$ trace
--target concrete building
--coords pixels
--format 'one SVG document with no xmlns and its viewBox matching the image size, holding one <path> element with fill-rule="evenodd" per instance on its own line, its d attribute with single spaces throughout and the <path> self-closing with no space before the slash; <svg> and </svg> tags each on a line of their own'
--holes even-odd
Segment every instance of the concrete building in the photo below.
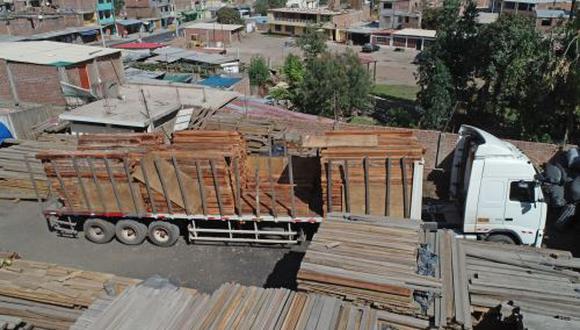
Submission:
<svg viewBox="0 0 580 330">
<path fill-rule="evenodd" d="M 410 28 L 406 28 L 401 30 L 384 30 L 379 32 L 375 32 L 371 37 L 371 43 L 379 45 L 401 48 L 407 48 L 419 50 L 425 49 L 435 38 L 436 34 L 435 30 L 416 29 Z"/>
<path fill-rule="evenodd" d="M 564 10 L 558 9 L 535 9 L 534 14 L 536 21 L 536 30 L 544 32 L 548 32 L 555 28 L 563 25 L 569 18 L 570 13 Z"/>
<path fill-rule="evenodd" d="M 483 14 L 502 15 L 507 14 L 516 15 L 523 15 L 535 19 L 537 30 L 543 32 L 550 32 L 554 27 L 563 25 L 569 18 L 570 12 L 572 8 L 572 0 L 479 0 L 478 4 L 478 8 Z M 480 22 L 484 24 L 487 22 Z"/>
<path fill-rule="evenodd" d="M 219 109 L 239 95 L 238 93 L 184 84 L 161 85 L 145 83 L 147 84 L 131 84 L 122 86 L 119 91 L 120 97 L 104 99 L 79 107 L 61 114 L 59 118 L 70 122 L 72 134 L 99 133 L 118 133 L 163 131 L 170 135 L 174 130 L 178 119 L 183 125 L 183 116 L 192 115 L 192 110 L 207 109 Z M 190 122 L 187 117 L 186 123 Z M 187 124 L 181 126 L 186 128 Z"/>
<path fill-rule="evenodd" d="M 114 49 L 85 46 L 47 41 L 35 41 L 33 42 L 22 42 L 0 43 L 0 101 L 9 102 L 16 104 L 27 103 L 47 104 L 62 106 L 74 106 L 105 95 L 114 94 L 119 85 L 124 82 L 124 76 L 120 50 Z"/>
<path fill-rule="evenodd" d="M 97 23 L 104 27 L 110 27 L 108 26 L 114 27 L 115 19 L 115 9 L 114 0 L 97 0 L 97 7 L 96 5 L 97 13 Z"/>
<path fill-rule="evenodd" d="M 201 23 L 193 22 L 185 24 L 181 27 L 183 29 L 185 38 L 188 42 L 201 43 L 207 45 L 226 44 L 230 44 L 234 41 L 241 41 L 241 34 L 244 29 L 244 25 L 211 23 Z"/>
<path fill-rule="evenodd" d="M 166 27 L 174 23 L 175 17 L 175 9 L 173 0 L 125 0 L 125 10 L 127 18 L 141 19 L 149 21 L 158 28 Z"/>
<path fill-rule="evenodd" d="M 269 33 L 297 36 L 301 35 L 307 27 L 311 26 L 323 29 L 331 40 L 342 42 L 347 39 L 347 29 L 369 18 L 369 12 L 368 8 L 360 10 L 331 10 L 325 7 L 318 8 L 282 8 L 270 9 L 268 15 Z"/>
<path fill-rule="evenodd" d="M 410 28 L 421 28 L 421 13 L 420 0 L 381 0 L 379 9 L 380 23 L 381 28 L 391 29 Z"/>
</svg>

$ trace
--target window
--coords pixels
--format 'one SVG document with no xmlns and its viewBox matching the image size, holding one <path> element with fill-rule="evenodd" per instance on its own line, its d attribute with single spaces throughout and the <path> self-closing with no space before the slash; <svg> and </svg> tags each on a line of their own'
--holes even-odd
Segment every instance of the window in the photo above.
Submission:
<svg viewBox="0 0 580 330">
<path fill-rule="evenodd" d="M 383 2 L 383 9 L 392 9 L 393 5 L 393 4 L 389 2 L 385 2 L 384 4 Z"/>
<path fill-rule="evenodd" d="M 519 3 L 518 6 L 518 10 L 523 11 L 527 11 L 528 7 L 529 6 L 525 3 Z"/>
<path fill-rule="evenodd" d="M 409 16 L 405 16 L 405 23 L 409 23 L 410 19 Z"/>
<path fill-rule="evenodd" d="M 281 25 L 275 25 L 274 27 L 275 31 L 280 32 L 282 29 Z"/>
<path fill-rule="evenodd" d="M 507 9 L 515 9 L 515 3 L 513 2 L 504 2 L 504 8 Z"/>
<path fill-rule="evenodd" d="M 530 203 L 535 201 L 535 183 L 531 181 L 515 181 L 510 183 L 510 191 L 509 195 L 510 201 L 514 201 Z"/>
<path fill-rule="evenodd" d="M 541 26 L 551 26 L 552 24 L 551 20 L 549 19 L 542 19 L 541 24 Z"/>
</svg>

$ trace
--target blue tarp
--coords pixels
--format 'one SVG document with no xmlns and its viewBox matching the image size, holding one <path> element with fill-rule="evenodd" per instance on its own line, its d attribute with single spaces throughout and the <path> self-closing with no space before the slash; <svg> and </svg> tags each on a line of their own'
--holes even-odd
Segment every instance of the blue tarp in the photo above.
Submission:
<svg viewBox="0 0 580 330">
<path fill-rule="evenodd" d="M 13 136 L 11 132 L 9 130 L 4 124 L 0 122 L 0 144 L 2 144 L 6 138 L 7 139 L 13 138 Z"/>
<path fill-rule="evenodd" d="M 213 76 L 209 77 L 209 78 L 199 81 L 199 84 L 206 86 L 217 88 L 228 88 L 232 86 L 241 80 L 242 78 L 233 77 Z"/>
<path fill-rule="evenodd" d="M 91 30 L 87 31 L 82 31 L 81 30 L 80 35 L 85 36 L 92 36 L 97 35 L 97 30 Z"/>
</svg>

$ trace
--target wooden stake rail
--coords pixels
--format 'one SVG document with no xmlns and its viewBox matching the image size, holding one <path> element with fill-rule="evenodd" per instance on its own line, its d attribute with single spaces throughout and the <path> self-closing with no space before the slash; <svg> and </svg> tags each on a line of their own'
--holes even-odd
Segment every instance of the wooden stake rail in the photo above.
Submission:
<svg viewBox="0 0 580 330">
<path fill-rule="evenodd" d="M 322 183 L 324 210 L 328 212 L 341 212 L 402 217 L 407 218 L 411 216 L 412 192 L 415 163 L 422 159 L 423 149 L 410 131 L 367 131 L 346 130 L 328 132 L 324 135 L 329 138 L 347 136 L 378 137 L 378 145 L 369 147 L 364 146 L 352 147 L 328 147 L 321 150 Z"/>
</svg>

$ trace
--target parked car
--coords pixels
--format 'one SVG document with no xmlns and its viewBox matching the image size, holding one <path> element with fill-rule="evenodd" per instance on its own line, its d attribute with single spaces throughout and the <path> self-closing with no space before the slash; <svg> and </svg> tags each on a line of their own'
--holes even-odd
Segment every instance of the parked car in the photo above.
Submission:
<svg viewBox="0 0 580 330">
<path fill-rule="evenodd" d="M 367 43 L 362 46 L 362 52 L 367 53 L 369 53 L 374 52 L 379 50 L 380 48 L 378 45 L 369 43 Z"/>
</svg>

